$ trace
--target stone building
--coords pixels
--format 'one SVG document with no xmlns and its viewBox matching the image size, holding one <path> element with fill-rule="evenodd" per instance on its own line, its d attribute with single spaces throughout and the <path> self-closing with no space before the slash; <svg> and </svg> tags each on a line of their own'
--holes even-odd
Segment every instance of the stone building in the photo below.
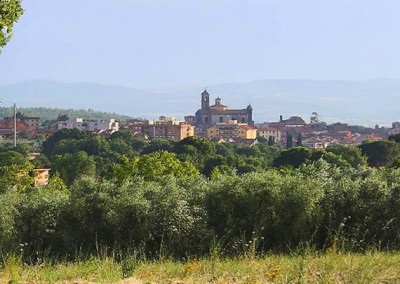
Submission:
<svg viewBox="0 0 400 284">
<path fill-rule="evenodd" d="M 258 135 L 259 136 L 264 138 L 268 140 L 271 136 L 271 138 L 276 145 L 282 141 L 282 132 L 280 129 L 271 127 L 262 127 L 264 128 L 259 128 L 257 133 Z"/>
<path fill-rule="evenodd" d="M 252 139 L 256 139 L 257 135 L 257 129 L 250 126 L 246 123 L 239 123 L 235 120 L 231 120 L 225 123 L 218 123 L 212 126 L 207 129 L 207 138 L 212 139 L 216 138 L 233 139 L 247 140 Z"/>
<path fill-rule="evenodd" d="M 194 130 L 193 126 L 187 123 L 175 119 L 175 118 L 162 116 L 157 120 L 148 120 L 144 121 L 136 120 L 129 120 L 125 126 L 128 130 L 132 132 L 136 137 L 146 137 L 151 140 L 158 139 L 168 139 L 181 140 L 194 135 Z"/>
<path fill-rule="evenodd" d="M 217 97 L 214 105 L 210 105 L 210 94 L 205 90 L 201 95 L 201 108 L 196 112 L 195 117 L 190 116 L 186 117 L 188 123 L 193 123 L 197 128 L 195 129 L 202 129 L 204 130 L 215 124 L 220 123 L 227 123 L 228 121 L 235 120 L 239 123 L 244 123 L 253 126 L 254 124 L 252 116 L 252 112 L 253 110 L 250 104 L 244 109 L 230 109 L 226 106 L 222 104 L 221 98 Z"/>
<path fill-rule="evenodd" d="M 107 130 L 111 130 L 112 132 L 119 131 L 119 121 L 118 121 L 114 119 L 102 120 L 103 121 L 88 120 L 81 118 L 71 119 L 73 120 L 63 121 L 58 121 L 57 124 L 56 128 L 57 130 L 66 129 L 75 129 L 93 131 Z"/>
</svg>

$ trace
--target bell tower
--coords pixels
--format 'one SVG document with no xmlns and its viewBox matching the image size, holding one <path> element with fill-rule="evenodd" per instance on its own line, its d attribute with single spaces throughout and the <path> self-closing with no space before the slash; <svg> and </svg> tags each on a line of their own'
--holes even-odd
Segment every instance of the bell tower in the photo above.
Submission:
<svg viewBox="0 0 400 284">
<path fill-rule="evenodd" d="M 210 97 L 208 92 L 206 91 L 208 90 L 204 90 L 204 91 L 201 95 L 201 108 L 202 110 L 209 109 L 209 97 Z"/>
<path fill-rule="evenodd" d="M 248 123 L 249 125 L 254 127 L 254 123 L 252 114 L 253 110 L 252 106 L 250 104 L 249 102 L 249 104 L 246 109 L 247 109 L 247 113 Z"/>
</svg>

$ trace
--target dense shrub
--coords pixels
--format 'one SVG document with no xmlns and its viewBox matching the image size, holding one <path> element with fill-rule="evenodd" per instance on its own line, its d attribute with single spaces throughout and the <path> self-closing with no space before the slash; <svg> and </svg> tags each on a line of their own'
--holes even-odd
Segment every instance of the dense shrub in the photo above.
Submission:
<svg viewBox="0 0 400 284">
<path fill-rule="evenodd" d="M 111 168 L 106 177 L 96 176 L 96 164 L 102 164 L 101 155 L 91 156 L 84 152 L 69 153 L 52 156 L 54 168 L 60 177 L 54 176 L 49 185 L 44 187 L 34 187 L 28 174 L 17 173 L 13 179 L 6 179 L 7 175 L 3 175 L 0 197 L 0 251 L 7 253 L 22 253 L 26 261 L 38 261 L 45 255 L 57 258 L 73 258 L 80 255 L 107 254 L 122 255 L 127 252 L 150 258 L 171 257 L 179 259 L 189 257 L 201 257 L 218 248 L 219 253 L 237 256 L 251 251 L 256 253 L 292 251 L 307 244 L 322 250 L 332 247 L 362 252 L 371 247 L 385 249 L 399 249 L 400 239 L 400 168 L 374 168 L 361 164 L 356 168 L 350 164 L 355 160 L 343 159 L 341 153 L 354 152 L 360 161 L 366 161 L 357 149 L 336 149 L 329 153 L 298 148 L 285 151 L 280 157 L 275 153 L 276 161 L 282 162 L 279 168 L 268 168 L 268 161 L 261 155 L 275 148 L 263 148 L 253 151 L 242 148 L 216 146 L 215 148 L 200 140 L 189 140 L 176 147 L 181 153 L 158 151 L 136 157 L 119 156 L 120 162 L 105 166 L 101 171 Z M 188 149 L 198 156 L 203 169 L 210 177 L 203 176 L 193 164 L 186 160 L 182 149 Z M 11 167 L 19 167 L 3 159 L 3 173 Z M 19 159 L 29 169 L 28 161 Z M 8 158 L 21 157 L 12 153 Z M 68 188 L 62 183 L 61 178 L 66 181 Z M 21 184 L 22 177 L 28 178 Z M 288 153 L 296 154 L 290 158 Z"/>
</svg>

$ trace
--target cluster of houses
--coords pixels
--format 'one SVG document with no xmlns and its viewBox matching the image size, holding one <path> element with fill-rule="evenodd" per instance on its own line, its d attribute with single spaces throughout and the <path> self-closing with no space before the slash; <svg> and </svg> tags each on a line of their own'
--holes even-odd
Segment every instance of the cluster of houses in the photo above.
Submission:
<svg viewBox="0 0 400 284">
<path fill-rule="evenodd" d="M 15 128 L 19 138 L 33 138 L 40 134 L 41 134 L 47 137 L 51 136 L 54 132 L 63 129 L 75 129 L 91 131 L 98 133 L 100 135 L 108 135 L 120 129 L 120 122 L 114 119 L 103 120 L 99 121 L 95 120 L 88 120 L 80 118 L 77 118 L 69 120 L 55 121 L 44 128 L 40 126 L 40 117 L 34 117 L 20 116 L 14 121 L 14 117 L 7 117 L 0 121 L 0 139 L 8 139 L 13 137 Z"/>
<path fill-rule="evenodd" d="M 40 128 L 39 127 L 39 123 L 40 119 L 39 117 L 26 117 L 18 118 L 15 122 L 13 117 L 6 117 L 2 120 L 0 120 L 0 139 L 5 139 L 12 138 L 14 134 L 14 128 L 16 128 L 16 130 L 19 136 L 21 136 L 25 135 L 26 137 L 33 136 L 35 131 Z"/>
<path fill-rule="evenodd" d="M 370 128 L 359 126 L 353 126 L 343 123 L 338 123 L 327 125 L 316 120 L 311 120 L 308 124 L 300 116 L 292 116 L 286 119 L 281 116 L 278 121 L 273 122 L 255 123 L 252 116 L 253 109 L 250 104 L 244 109 L 230 109 L 222 103 L 222 99 L 217 97 L 214 104 L 210 105 L 210 94 L 205 90 L 201 95 L 201 105 L 194 115 L 185 116 L 184 121 L 169 117 L 162 116 L 158 119 L 152 120 L 131 119 L 123 122 L 112 119 L 98 121 L 79 118 L 63 121 L 55 121 L 45 129 L 39 127 L 40 118 L 20 116 L 15 123 L 13 118 L 6 118 L 0 122 L 0 139 L 10 138 L 13 134 L 15 124 L 18 135 L 24 134 L 26 136 L 34 137 L 39 134 L 50 136 L 53 132 L 63 129 L 75 129 L 92 131 L 102 135 L 109 135 L 121 129 L 128 129 L 135 137 L 146 140 L 161 139 L 168 139 L 181 140 L 190 136 L 200 136 L 219 143 L 238 143 L 252 145 L 258 142 L 262 138 L 266 139 L 270 145 L 277 145 L 286 148 L 289 137 L 293 143 L 297 143 L 310 148 L 325 148 L 331 145 L 356 145 L 365 140 L 380 140 L 385 139 L 392 134 L 400 133 L 400 122 L 394 122 L 391 128 L 378 127 Z"/>
</svg>

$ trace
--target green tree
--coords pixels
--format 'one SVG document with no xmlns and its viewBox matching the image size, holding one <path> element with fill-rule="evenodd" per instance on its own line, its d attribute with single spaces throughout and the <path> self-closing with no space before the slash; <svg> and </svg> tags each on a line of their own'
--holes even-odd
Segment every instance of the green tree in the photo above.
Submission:
<svg viewBox="0 0 400 284">
<path fill-rule="evenodd" d="M 386 166 L 390 164 L 400 157 L 400 144 L 393 141 L 376 141 L 372 142 L 368 141 L 363 143 L 359 146 L 363 154 L 367 156 L 368 160 L 368 164 L 373 167 L 377 167 Z"/>
<path fill-rule="evenodd" d="M 115 164 L 112 168 L 108 174 L 106 174 L 106 178 L 109 179 L 115 180 L 117 184 L 121 185 L 125 180 L 138 175 L 138 165 L 139 157 L 135 157 L 129 158 L 125 156 L 122 156 L 120 162 Z"/>
<path fill-rule="evenodd" d="M 289 149 L 293 147 L 293 138 L 291 134 L 287 133 L 286 145 L 286 149 Z"/>
<path fill-rule="evenodd" d="M 56 143 L 52 152 L 52 155 L 48 157 L 50 157 L 56 155 L 63 155 L 68 153 L 71 154 L 75 153 L 81 150 L 81 145 L 80 141 L 82 140 L 74 139 L 62 139 Z"/>
<path fill-rule="evenodd" d="M 23 155 L 24 156 L 28 156 L 28 155 L 31 151 L 30 147 L 27 144 L 23 143 L 19 143 L 18 142 L 17 147 L 12 147 L 14 146 L 10 143 L 5 143 L 0 146 L 0 152 L 3 152 L 1 153 L 12 151 L 17 152 Z"/>
<path fill-rule="evenodd" d="M 274 160 L 273 165 L 276 167 L 285 166 L 289 166 L 298 167 L 311 159 L 312 155 L 312 151 L 313 150 L 302 147 L 295 147 L 297 148 L 293 148 L 282 151 L 278 157 Z"/>
<path fill-rule="evenodd" d="M 127 156 L 133 156 L 134 154 L 134 152 L 130 146 L 122 139 L 111 139 L 113 140 L 108 140 L 110 145 L 110 149 L 112 153 L 116 153 Z"/>
<path fill-rule="evenodd" d="M 322 159 L 332 165 L 339 166 L 337 167 L 344 168 L 348 168 L 350 167 L 349 163 L 340 156 L 338 156 L 330 152 L 326 152 L 325 150 L 317 149 L 316 149 L 312 151 L 312 155 L 310 159 L 310 161 L 314 162 Z"/>
<path fill-rule="evenodd" d="M 86 152 L 81 151 L 74 154 L 56 155 L 52 165 L 52 169 L 62 178 L 65 183 L 69 186 L 77 179 L 82 176 L 94 176 L 96 172 L 96 164 L 93 157 L 88 156 Z"/>
<path fill-rule="evenodd" d="M 266 144 L 268 141 L 265 137 L 261 136 L 257 136 L 257 138 L 256 138 L 259 143 Z"/>
<path fill-rule="evenodd" d="M 119 247 L 125 251 L 140 249 L 144 256 L 148 256 L 153 258 L 165 256 L 187 257 L 189 255 L 200 255 L 206 251 L 210 240 L 207 232 L 206 213 L 202 206 L 206 189 L 206 180 L 199 176 L 190 178 L 178 179 L 172 176 L 161 177 L 158 181 L 145 181 L 142 177 L 136 176 L 118 185 L 108 180 L 99 181 L 93 178 L 84 178 L 77 181 L 71 188 L 71 194 L 65 218 L 65 237 L 72 252 L 77 243 L 82 244 L 82 251 L 94 253 L 100 248 L 112 248 L 117 251 Z"/>
<path fill-rule="evenodd" d="M 10 151 L 6 152 L 0 153 L 0 167 L 5 166 L 18 165 L 16 166 L 22 167 L 26 166 L 28 163 L 28 159 L 21 154 L 17 152 L 13 151 Z"/>
<path fill-rule="evenodd" d="M 274 146 L 275 144 L 274 138 L 271 136 L 269 136 L 268 141 L 268 146 Z"/>
<path fill-rule="evenodd" d="M 121 130 L 115 132 L 108 137 L 107 140 L 109 143 L 111 148 L 111 152 L 115 152 L 126 156 L 132 156 L 134 155 L 134 151 L 140 152 L 143 148 L 145 144 L 144 143 L 142 147 L 134 147 L 137 140 L 133 136 L 131 132 L 127 130 Z"/>
<path fill-rule="evenodd" d="M 187 161 L 195 165 L 198 170 L 203 171 L 207 158 L 215 155 L 216 151 L 215 144 L 206 139 L 194 136 L 188 137 L 176 143 L 174 150 L 175 154 L 176 152 L 182 160 Z"/>
<path fill-rule="evenodd" d="M 303 146 L 302 140 L 302 136 L 300 132 L 298 135 L 298 137 L 296 142 L 296 146 L 299 147 Z"/>
<path fill-rule="evenodd" d="M 16 217 L 18 214 L 18 205 L 23 196 L 15 187 L 4 192 L 0 192 L 0 249 L 4 253 L 11 252 L 18 245 L 19 241 L 16 233 L 17 231 L 18 222 Z"/>
<path fill-rule="evenodd" d="M 21 6 L 21 0 L 4 0 L 0 2 L 0 54 L 2 49 L 8 42 L 12 36 L 14 23 L 18 20 L 23 13 L 23 10 Z"/>
<path fill-rule="evenodd" d="M 400 158 L 398 158 L 392 162 L 390 166 L 394 168 L 400 168 Z"/>
<path fill-rule="evenodd" d="M 22 120 L 22 121 L 26 119 L 26 117 L 24 113 L 19 111 L 16 113 L 16 118 Z"/>
<path fill-rule="evenodd" d="M 319 223 L 318 221 L 320 217 L 318 203 L 323 195 L 321 184 L 312 177 L 307 178 L 295 171 L 291 175 L 271 169 L 260 173 L 250 173 L 242 175 L 217 175 L 210 182 L 211 189 L 207 191 L 205 202 L 209 218 L 209 223 L 217 236 L 223 236 L 224 242 L 231 252 L 243 253 L 244 245 L 254 242 L 254 249 L 276 249 L 280 247 L 285 249 L 311 239 Z"/>
<path fill-rule="evenodd" d="M 78 140 L 93 137 L 97 135 L 93 133 L 88 131 L 81 131 L 77 129 L 63 129 L 56 132 L 43 143 L 43 153 L 48 156 L 49 156 L 53 155 L 58 143 L 62 140 Z"/>
<path fill-rule="evenodd" d="M 205 162 L 205 165 L 203 169 L 202 174 L 209 177 L 215 168 L 225 166 L 223 165 L 227 165 L 227 157 L 222 155 L 218 155 L 218 154 L 208 158 Z"/>
<path fill-rule="evenodd" d="M 279 156 L 274 160 L 273 164 L 275 167 L 286 166 L 291 166 L 296 168 L 308 162 L 314 162 L 322 159 L 326 161 L 331 164 L 344 168 L 349 166 L 349 164 L 339 156 L 335 155 L 335 154 L 318 149 L 310 149 L 303 147 L 296 147 L 294 148 L 288 149 L 281 152 L 280 156 Z"/>
<path fill-rule="evenodd" d="M 173 175 L 177 177 L 187 177 L 197 175 L 199 174 L 198 170 L 189 162 L 182 162 L 178 159 L 174 153 L 170 153 L 166 151 L 160 151 L 162 152 L 157 152 L 140 157 L 137 164 L 138 168 L 138 175 L 142 176 L 148 180 L 152 180 L 156 179 L 161 176 L 168 175 Z"/>
<path fill-rule="evenodd" d="M 109 143 L 113 145 L 113 141 L 117 140 L 118 141 L 122 141 L 131 148 L 131 150 L 141 153 L 145 147 L 147 143 L 142 140 L 136 139 L 130 131 L 126 130 L 119 130 L 121 131 L 114 132 L 108 139 Z M 127 149 L 123 150 L 126 151 L 126 150 Z"/>
<path fill-rule="evenodd" d="M 203 156 L 210 156 L 215 154 L 215 144 L 206 139 L 195 136 L 191 136 L 184 139 L 178 142 L 175 147 L 175 152 L 179 154 L 185 154 L 187 149 L 190 148 L 195 150 L 195 154 Z M 187 146 L 193 146 L 192 148 Z"/>
<path fill-rule="evenodd" d="M 136 176 L 140 176 L 147 180 L 156 180 L 163 176 L 172 175 L 179 178 L 182 177 L 189 177 L 199 175 L 199 171 L 189 162 L 183 162 L 178 159 L 175 153 L 171 153 L 166 151 L 160 151 L 138 157 L 135 157 L 131 159 L 124 157 L 123 162 L 115 165 L 108 177 L 108 178 L 117 180 L 120 185 L 126 179 Z"/>
<path fill-rule="evenodd" d="M 336 145 L 334 146 L 329 146 L 326 150 L 326 151 L 334 154 L 338 156 L 339 156 L 346 161 L 353 167 L 358 167 L 367 165 L 367 157 L 363 155 L 360 148 L 348 145 L 344 146 L 345 145 Z"/>
<path fill-rule="evenodd" d="M 83 250 L 86 252 L 94 252 L 97 247 L 111 247 L 116 245 L 113 237 L 114 233 L 118 231 L 117 221 L 115 217 L 115 211 L 118 206 L 114 201 L 119 192 L 119 188 L 116 184 L 109 181 L 102 182 L 92 177 L 83 177 L 75 182 L 71 187 L 71 192 L 69 202 L 69 206 L 66 210 L 66 215 L 64 219 L 65 234 L 64 238 L 67 244 L 70 249 L 75 246 L 74 243 L 84 244 Z"/>
<path fill-rule="evenodd" d="M 215 144 L 216 154 L 221 155 L 226 157 L 229 156 L 234 155 L 234 151 L 233 144 L 231 143 L 217 143 L 219 144 Z"/>
<path fill-rule="evenodd" d="M 258 144 L 254 146 L 258 148 L 259 148 L 265 161 L 265 165 L 268 167 L 272 166 L 273 161 L 279 156 L 281 151 L 282 151 L 280 147 L 276 146 L 269 146 L 261 144 Z"/>
<path fill-rule="evenodd" d="M 21 154 L 17 152 L 11 151 L 7 151 L 9 152 L 0 153 L 0 192 L 3 192 L 15 186 L 19 189 L 23 189 L 33 184 L 34 182 L 31 172 L 33 168 L 32 164 L 29 163 L 28 159 Z"/>
<path fill-rule="evenodd" d="M 24 254 L 30 254 L 31 261 L 34 261 L 42 257 L 45 251 L 47 256 L 50 254 L 56 255 L 64 251 L 63 233 L 62 231 L 64 226 L 62 218 L 64 209 L 71 204 L 68 204 L 69 191 L 65 190 L 58 190 L 49 185 L 38 190 L 32 190 L 23 195 L 22 199 L 18 205 L 18 213 L 17 217 L 18 231 L 17 235 L 20 243 L 25 243 L 24 250 Z"/>
<path fill-rule="evenodd" d="M 69 120 L 69 116 L 66 114 L 62 114 L 58 115 L 58 116 L 56 120 L 59 121 L 67 121 Z"/>
<path fill-rule="evenodd" d="M 80 148 L 81 150 L 86 152 L 87 154 L 91 156 L 98 155 L 108 155 L 110 148 L 110 146 L 107 140 L 103 137 L 96 135 L 80 140 Z"/>
<path fill-rule="evenodd" d="M 393 141 L 397 143 L 400 143 L 400 133 L 396 133 L 398 134 L 394 134 L 390 135 L 388 139 L 391 141 Z"/>
<path fill-rule="evenodd" d="M 161 139 L 155 139 L 146 145 L 142 151 L 142 154 L 148 154 L 159 151 L 165 151 L 172 152 L 174 148 L 175 144 L 175 141 L 171 140 Z"/>
<path fill-rule="evenodd" d="M 321 123 L 320 118 L 317 112 L 313 112 L 310 118 L 310 124 L 315 125 L 317 125 Z"/>
<path fill-rule="evenodd" d="M 242 155 L 248 157 L 259 157 L 261 154 L 260 149 L 257 147 L 255 147 L 247 145 L 242 145 L 238 144 L 240 145 L 234 145 L 234 149 L 236 154 L 238 155 Z"/>
</svg>

